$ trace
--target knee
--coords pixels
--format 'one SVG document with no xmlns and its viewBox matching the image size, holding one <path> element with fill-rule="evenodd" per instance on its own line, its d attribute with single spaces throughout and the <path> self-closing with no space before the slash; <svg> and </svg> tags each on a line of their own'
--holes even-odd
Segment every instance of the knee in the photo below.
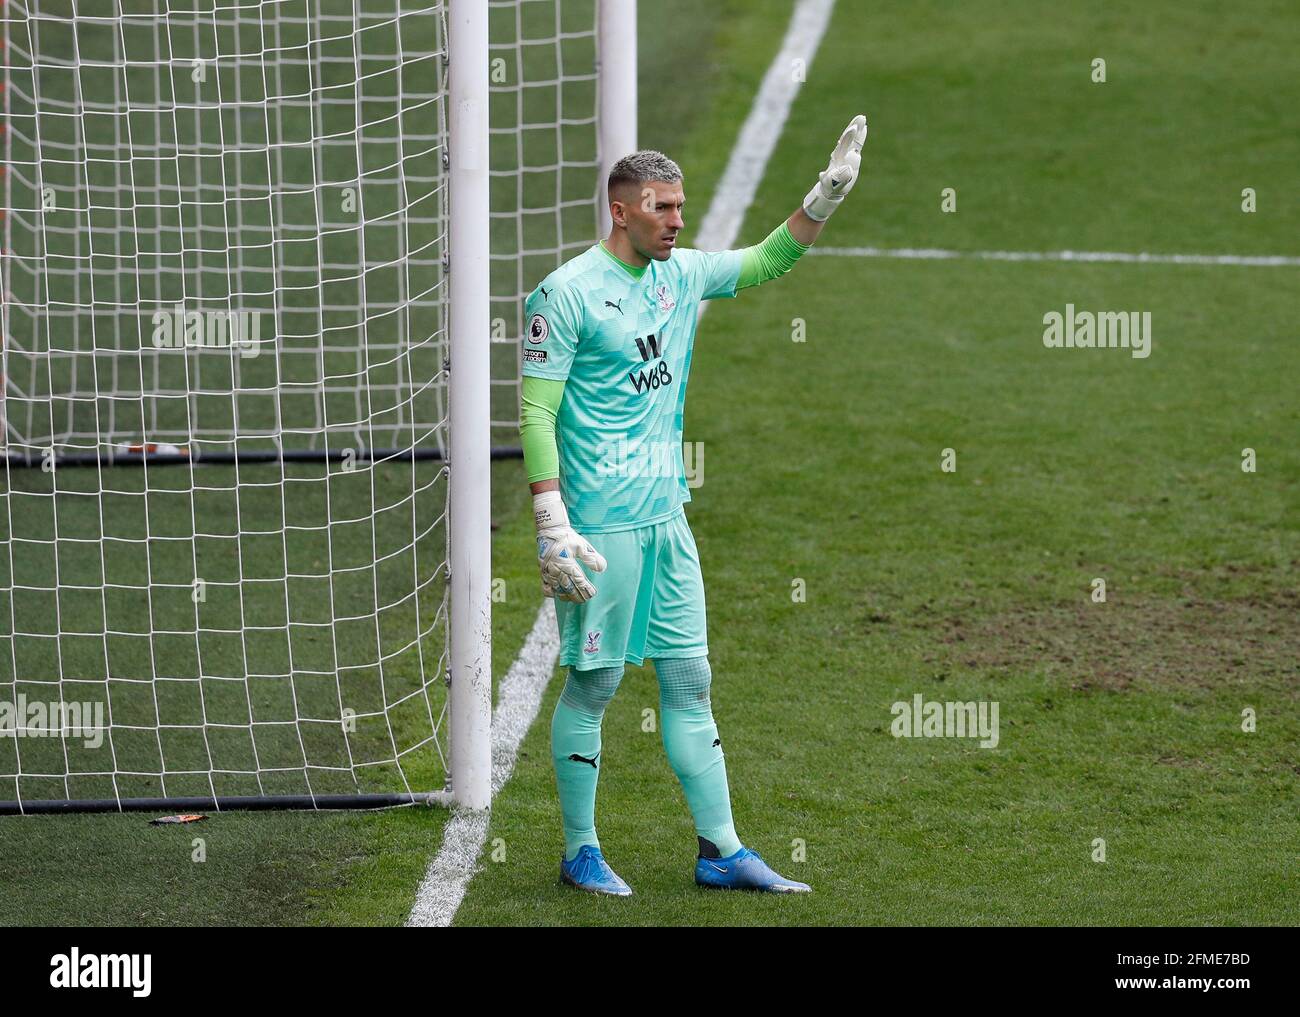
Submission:
<svg viewBox="0 0 1300 1017">
<path fill-rule="evenodd" d="M 571 707 L 601 717 L 613 697 L 621 681 L 624 670 L 622 665 L 581 671 L 571 667 L 560 699 Z"/>
<path fill-rule="evenodd" d="M 706 655 L 694 658 L 671 658 L 655 660 L 656 675 L 659 683 L 661 710 L 673 709 L 710 708 L 711 669 Z"/>
</svg>

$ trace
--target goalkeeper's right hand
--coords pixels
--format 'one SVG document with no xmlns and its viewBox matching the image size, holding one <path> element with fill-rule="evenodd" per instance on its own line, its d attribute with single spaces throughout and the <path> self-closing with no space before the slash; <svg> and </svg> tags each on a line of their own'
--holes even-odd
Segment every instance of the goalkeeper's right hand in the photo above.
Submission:
<svg viewBox="0 0 1300 1017">
<path fill-rule="evenodd" d="M 581 603 L 589 600 L 598 592 L 583 573 L 583 563 L 596 572 L 603 572 L 607 566 L 606 560 L 580 535 L 570 527 L 566 510 L 558 489 L 536 493 L 533 500 L 537 533 L 538 559 L 544 595 Z"/>
</svg>

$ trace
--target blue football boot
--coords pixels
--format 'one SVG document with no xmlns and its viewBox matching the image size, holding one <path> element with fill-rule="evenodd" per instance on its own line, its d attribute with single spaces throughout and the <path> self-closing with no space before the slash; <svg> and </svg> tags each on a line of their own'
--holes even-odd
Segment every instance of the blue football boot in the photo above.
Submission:
<svg viewBox="0 0 1300 1017">
<path fill-rule="evenodd" d="M 561 881 L 578 889 L 594 893 L 618 896 L 629 896 L 634 891 L 611 868 L 605 860 L 599 848 L 584 844 L 572 861 L 561 859 Z"/>
<path fill-rule="evenodd" d="M 778 893 L 812 892 L 808 884 L 786 879 L 770 868 L 756 852 L 742 846 L 735 854 L 725 858 L 698 858 L 695 873 L 695 881 L 700 887 L 726 889 L 745 889 Z"/>
</svg>

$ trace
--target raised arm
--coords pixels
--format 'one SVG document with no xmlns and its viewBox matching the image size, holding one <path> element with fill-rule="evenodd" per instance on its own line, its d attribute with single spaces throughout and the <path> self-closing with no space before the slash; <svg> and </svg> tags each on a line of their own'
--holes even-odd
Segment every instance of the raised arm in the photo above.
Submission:
<svg viewBox="0 0 1300 1017">
<path fill-rule="evenodd" d="M 861 152 L 868 130 L 865 117 L 858 114 L 843 131 L 826 168 L 799 208 L 761 243 L 742 250 L 742 260 L 737 290 L 775 279 L 789 271 L 801 255 L 816 241 L 829 217 L 839 206 L 856 181 L 860 170 Z"/>
</svg>

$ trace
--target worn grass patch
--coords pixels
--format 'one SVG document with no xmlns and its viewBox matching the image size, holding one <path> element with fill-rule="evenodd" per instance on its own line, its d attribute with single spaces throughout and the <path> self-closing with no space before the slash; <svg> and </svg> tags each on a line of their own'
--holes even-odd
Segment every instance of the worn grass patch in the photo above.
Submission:
<svg viewBox="0 0 1300 1017">
<path fill-rule="evenodd" d="M 1127 690 L 1136 684 L 1213 689 L 1232 687 L 1284 687 L 1294 698 L 1300 671 L 1300 594 L 1295 589 L 1267 587 L 1221 597 L 1211 592 L 1226 585 L 1220 576 L 1199 577 L 1175 595 L 1137 594 L 1110 598 L 1097 604 L 1088 597 L 1069 603 L 1021 604 L 983 616 L 972 601 L 957 613 L 937 617 L 928 627 L 938 638 L 926 661 L 943 668 L 1036 670 L 1069 683 L 1072 690 Z"/>
</svg>

